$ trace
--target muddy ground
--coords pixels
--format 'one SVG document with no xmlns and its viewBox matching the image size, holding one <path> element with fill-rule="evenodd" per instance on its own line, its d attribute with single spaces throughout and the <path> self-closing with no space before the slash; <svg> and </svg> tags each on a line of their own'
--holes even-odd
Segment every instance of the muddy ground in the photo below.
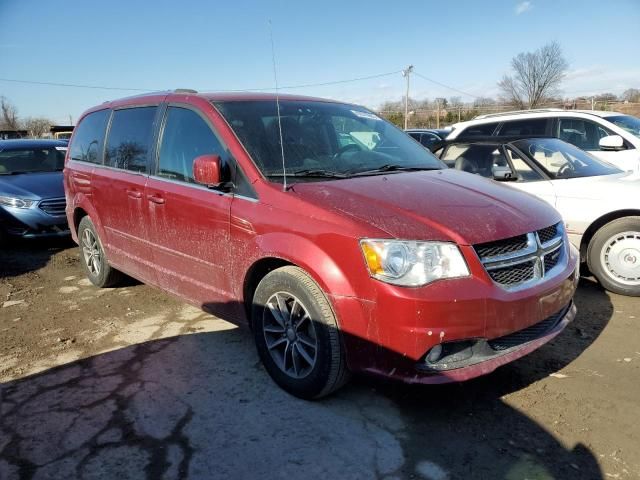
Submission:
<svg viewBox="0 0 640 480">
<path fill-rule="evenodd" d="M 99 290 L 88 283 L 80 271 L 76 248 L 67 241 L 33 243 L 0 251 L 0 478 L 97 478 L 108 479 L 145 478 L 422 478 L 435 480 L 465 478 L 492 479 L 640 479 L 640 299 L 607 294 L 590 279 L 582 279 L 577 296 L 578 318 L 562 335 L 536 352 L 485 377 L 459 385 L 410 387 L 360 376 L 327 400 L 311 403 L 292 398 L 273 384 L 258 361 L 249 332 L 203 313 L 159 291 L 133 281 L 121 288 Z"/>
</svg>

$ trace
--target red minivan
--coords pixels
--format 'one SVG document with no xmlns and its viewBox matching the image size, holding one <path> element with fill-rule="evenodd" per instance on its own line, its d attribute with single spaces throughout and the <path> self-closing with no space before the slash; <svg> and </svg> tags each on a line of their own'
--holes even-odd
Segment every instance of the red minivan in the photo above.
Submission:
<svg viewBox="0 0 640 480">
<path fill-rule="evenodd" d="M 572 299 L 578 278 L 577 255 L 569 243 L 559 214 L 542 200 L 472 174 L 451 170 L 406 134 L 363 107 L 314 98 L 257 94 L 200 94 L 194 91 L 178 90 L 112 101 L 86 111 L 74 131 L 66 159 L 65 180 L 68 220 L 88 278 L 99 287 L 114 286 L 123 273 L 172 293 L 218 316 L 251 327 L 259 355 L 271 377 L 286 391 L 303 398 L 319 398 L 342 386 L 350 372 L 367 372 L 415 383 L 438 383 L 471 379 L 531 352 L 555 336 L 576 316 Z"/>
</svg>

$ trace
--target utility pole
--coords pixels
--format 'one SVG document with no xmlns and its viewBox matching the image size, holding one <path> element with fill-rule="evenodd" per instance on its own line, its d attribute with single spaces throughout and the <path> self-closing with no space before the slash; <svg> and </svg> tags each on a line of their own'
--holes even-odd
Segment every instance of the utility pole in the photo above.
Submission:
<svg viewBox="0 0 640 480">
<path fill-rule="evenodd" d="M 591 100 L 591 110 L 594 110 L 594 98 L 592 95 Z"/>
<path fill-rule="evenodd" d="M 414 69 L 413 65 L 409 65 L 406 69 L 402 70 L 402 74 L 406 79 L 406 87 L 405 104 L 404 127 L 405 131 L 408 127 L 408 103 L 409 97 L 410 79 L 410 75 Z"/>
<path fill-rule="evenodd" d="M 436 124 L 436 128 L 439 129 L 440 127 L 440 102 L 439 98 L 436 99 L 437 107 L 437 111 Z"/>
</svg>

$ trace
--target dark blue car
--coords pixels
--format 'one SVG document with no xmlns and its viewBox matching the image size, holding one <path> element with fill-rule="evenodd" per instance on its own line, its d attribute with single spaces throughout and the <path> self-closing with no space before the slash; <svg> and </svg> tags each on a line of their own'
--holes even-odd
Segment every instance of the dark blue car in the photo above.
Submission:
<svg viewBox="0 0 640 480">
<path fill-rule="evenodd" d="M 47 140 L 2 140 L 0 144 L 0 243 L 8 237 L 21 237 L 28 238 L 69 235 L 69 231 L 65 214 L 65 199 L 62 173 L 67 146 L 67 141 Z"/>
</svg>

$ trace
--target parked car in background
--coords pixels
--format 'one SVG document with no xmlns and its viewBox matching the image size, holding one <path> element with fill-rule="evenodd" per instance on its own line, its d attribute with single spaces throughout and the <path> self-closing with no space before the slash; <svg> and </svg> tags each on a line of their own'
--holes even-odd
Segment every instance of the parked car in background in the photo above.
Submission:
<svg viewBox="0 0 640 480">
<path fill-rule="evenodd" d="M 157 286 L 223 318 L 251 325 L 258 353 L 270 376 L 284 389 L 303 398 L 318 398 L 342 386 L 350 371 L 367 372 L 420 384 L 459 381 L 479 376 L 528 353 L 557 335 L 576 315 L 572 299 L 577 282 L 577 252 L 569 243 L 559 214 L 545 202 L 509 188 L 452 170 L 400 130 L 363 107 L 307 97 L 251 94 L 203 94 L 180 91 L 124 99 L 96 106 L 83 115 L 71 138 L 65 171 L 68 219 L 81 251 L 81 263 L 89 279 L 97 286 L 115 285 L 120 271 Z"/>
<path fill-rule="evenodd" d="M 5 240 L 10 237 L 28 238 L 70 235 L 65 212 L 65 201 L 62 172 L 67 145 L 67 141 L 43 140 L 2 140 L 0 144 L 0 240 Z"/>
<path fill-rule="evenodd" d="M 533 110 L 482 115 L 472 120 L 458 123 L 452 126 L 453 130 L 447 138 L 449 140 L 461 140 L 480 137 L 510 138 L 532 136 L 558 138 L 589 152 L 596 157 L 627 171 L 640 172 L 640 119 L 632 116 L 614 112 L 586 110 L 540 109 Z"/>
<path fill-rule="evenodd" d="M 406 132 L 413 138 L 428 149 L 432 151 L 439 146 L 451 131 L 448 129 L 407 129 Z"/>
<path fill-rule="evenodd" d="M 590 270 L 604 287 L 616 293 L 635 296 L 640 296 L 640 175 L 623 171 L 559 139 L 545 138 L 531 138 L 511 141 L 492 139 L 476 142 L 450 141 L 439 151 L 439 156 L 448 166 L 496 180 L 509 182 L 510 186 L 534 194 L 556 207 L 563 216 L 569 238 L 580 251 L 582 260 L 586 261 Z"/>
</svg>

